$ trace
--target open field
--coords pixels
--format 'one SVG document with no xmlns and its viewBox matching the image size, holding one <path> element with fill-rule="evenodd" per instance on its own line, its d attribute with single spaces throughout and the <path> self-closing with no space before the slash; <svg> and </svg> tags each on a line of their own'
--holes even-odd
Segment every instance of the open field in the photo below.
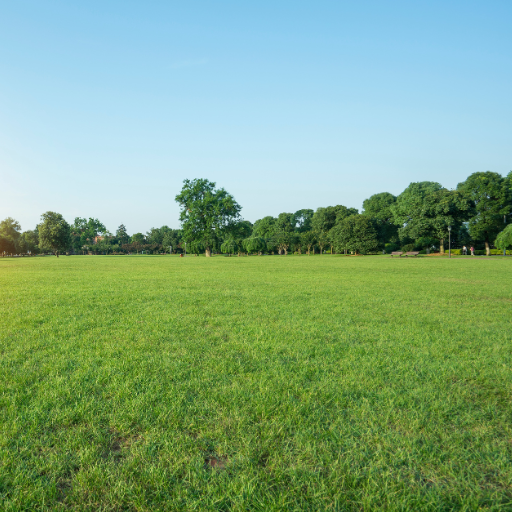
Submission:
<svg viewBox="0 0 512 512">
<path fill-rule="evenodd" d="M 305 256 L 232 258 L 76 256 L 0 260 L 0 509 L 5 510 L 248 510 L 512 510 L 512 259 L 395 259 L 380 257 Z"/>
</svg>

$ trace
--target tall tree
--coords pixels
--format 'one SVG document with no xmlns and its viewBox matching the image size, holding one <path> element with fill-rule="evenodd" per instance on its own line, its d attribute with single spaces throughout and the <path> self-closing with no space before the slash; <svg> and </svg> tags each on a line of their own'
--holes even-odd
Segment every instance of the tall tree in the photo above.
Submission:
<svg viewBox="0 0 512 512">
<path fill-rule="evenodd" d="M 71 241 L 70 230 L 70 226 L 65 220 L 62 215 L 54 212 L 48 211 L 41 216 L 41 222 L 38 226 L 39 240 L 40 247 L 47 249 L 51 249 L 58 258 L 59 252 L 66 251 L 70 245 Z"/>
<path fill-rule="evenodd" d="M 19 223 L 14 218 L 8 217 L 0 222 L 0 252 L 13 253 L 17 252 L 19 248 L 19 244 L 21 233 L 21 227 Z"/>
<path fill-rule="evenodd" d="M 369 216 L 375 220 L 381 246 L 383 246 L 389 242 L 394 242 L 398 241 L 398 227 L 394 222 L 394 216 L 391 207 L 396 201 L 396 197 L 390 193 L 384 192 L 383 193 L 375 194 L 363 202 L 363 214 Z"/>
<path fill-rule="evenodd" d="M 20 247 L 22 247 L 23 252 L 29 252 L 36 255 L 39 251 L 39 235 L 37 229 L 34 230 L 30 230 L 23 232 L 20 238 Z"/>
<path fill-rule="evenodd" d="M 216 184 L 205 179 L 185 180 L 181 193 L 176 196 L 176 200 L 181 208 L 180 219 L 182 226 L 185 240 L 203 245 L 207 257 L 211 256 L 212 250 L 220 241 L 233 224 L 239 220 L 241 208 L 232 196 L 224 189 L 215 189 Z"/>
<path fill-rule="evenodd" d="M 105 225 L 97 219 L 93 218 L 89 218 L 89 219 L 77 217 L 70 229 L 71 231 L 71 244 L 75 252 L 79 252 L 85 246 L 91 246 L 95 244 L 98 236 L 104 235 L 107 231 Z"/>
<path fill-rule="evenodd" d="M 356 255 L 359 251 L 364 254 L 378 250 L 379 243 L 377 230 L 373 219 L 366 215 L 357 214 L 345 218 L 338 222 L 331 232 L 335 247 L 337 252 L 345 251 L 353 251 Z"/>
<path fill-rule="evenodd" d="M 116 233 L 116 238 L 119 244 L 121 245 L 126 244 L 130 242 L 130 237 L 127 232 L 127 230 L 124 224 L 122 224 L 117 228 Z"/>
<path fill-rule="evenodd" d="M 510 175 L 506 178 L 497 173 L 488 171 L 474 173 L 469 176 L 466 181 L 457 185 L 457 190 L 463 193 L 470 203 L 469 220 L 469 232 L 474 241 L 484 241 L 487 255 L 490 255 L 490 245 L 508 221 L 512 211 L 512 192 L 509 179 Z"/>
<path fill-rule="evenodd" d="M 436 182 L 419 182 L 410 184 L 397 198 L 396 202 L 390 206 L 395 223 L 398 227 L 398 234 L 403 244 L 411 240 L 415 241 L 435 239 L 439 240 L 440 252 L 444 254 L 444 246 L 445 240 L 448 236 L 448 226 L 452 227 L 455 233 L 459 231 L 467 213 L 468 203 L 463 194 L 457 191 L 449 191 Z"/>
</svg>

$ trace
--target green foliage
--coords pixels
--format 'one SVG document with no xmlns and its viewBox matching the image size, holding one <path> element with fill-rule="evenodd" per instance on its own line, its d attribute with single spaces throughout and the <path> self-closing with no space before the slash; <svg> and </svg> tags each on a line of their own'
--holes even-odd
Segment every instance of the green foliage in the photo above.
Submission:
<svg viewBox="0 0 512 512">
<path fill-rule="evenodd" d="M 497 235 L 494 246 L 501 250 L 505 249 L 512 248 L 512 224 L 509 224 L 506 228 Z"/>
<path fill-rule="evenodd" d="M 460 229 L 469 209 L 469 205 L 465 196 L 459 191 L 450 191 L 442 187 L 439 183 L 431 182 L 422 182 L 418 183 L 411 183 L 407 189 L 399 195 L 395 203 L 389 206 L 394 217 L 394 221 L 399 227 L 399 236 L 402 241 L 408 239 L 431 238 L 439 240 L 442 246 L 449 233 L 447 227 L 451 226 L 454 232 Z"/>
<path fill-rule="evenodd" d="M 252 236 L 258 237 L 262 238 L 267 239 L 272 237 L 275 231 L 275 227 L 276 219 L 271 216 L 267 216 L 261 219 L 260 219 L 255 222 L 253 227 Z"/>
<path fill-rule="evenodd" d="M 48 211 L 41 216 L 41 222 L 38 226 L 39 240 L 39 246 L 45 250 L 49 249 L 58 257 L 59 253 L 67 250 L 71 242 L 70 226 L 65 220 L 62 215 L 54 212 Z"/>
<path fill-rule="evenodd" d="M 303 233 L 312 230 L 312 220 L 314 213 L 314 211 L 310 209 L 303 209 L 299 210 L 293 214 L 293 223 L 295 230 L 299 233 Z"/>
<path fill-rule="evenodd" d="M 384 249 L 387 254 L 389 254 L 392 252 L 398 251 L 402 248 L 400 248 L 400 244 L 398 242 L 395 242 L 391 243 L 386 243 Z"/>
<path fill-rule="evenodd" d="M 312 218 L 312 230 L 318 234 L 321 233 L 327 233 L 333 228 L 337 221 L 340 221 L 347 217 L 358 213 L 358 210 L 354 208 L 348 208 L 342 205 L 336 205 L 338 206 L 321 207 L 317 209 Z"/>
<path fill-rule="evenodd" d="M 268 241 L 269 246 L 274 248 L 280 255 L 284 253 L 286 255 L 291 246 L 296 240 L 296 235 L 292 232 L 288 230 L 286 231 L 282 230 L 280 231 L 276 231 L 273 235 Z"/>
<path fill-rule="evenodd" d="M 294 232 L 295 225 L 295 221 L 294 214 L 290 213 L 281 213 L 276 220 L 274 230 L 275 233 L 280 232 L 286 233 L 290 233 Z"/>
<path fill-rule="evenodd" d="M 34 230 L 31 230 L 23 232 L 20 237 L 19 242 L 20 251 L 23 253 L 39 254 L 39 235 L 37 229 Z"/>
<path fill-rule="evenodd" d="M 144 234 L 140 233 L 135 233 L 131 238 L 131 242 L 134 243 L 144 244 L 146 241 Z"/>
<path fill-rule="evenodd" d="M 375 194 L 363 202 L 363 214 L 367 215 L 374 219 L 376 228 L 378 233 L 379 243 L 383 246 L 389 242 L 398 242 L 398 227 L 395 223 L 395 221 L 391 206 L 395 204 L 397 198 L 389 193 L 385 192 L 383 193 Z"/>
<path fill-rule="evenodd" d="M 248 221 L 244 220 L 240 220 L 230 224 L 228 233 L 228 237 L 234 238 L 236 240 L 242 240 L 246 238 L 250 237 L 253 230 L 253 225 Z"/>
<path fill-rule="evenodd" d="M 334 246 L 337 252 L 348 251 L 356 253 L 360 252 L 364 254 L 378 251 L 379 245 L 378 234 L 374 222 L 369 216 L 361 214 L 352 215 L 336 223 L 336 226 L 332 229 L 331 234 Z"/>
<path fill-rule="evenodd" d="M 315 232 L 311 231 L 307 231 L 300 234 L 300 242 L 304 248 L 305 248 L 308 255 L 310 255 L 312 248 L 314 251 L 314 247 L 316 243 L 316 236 Z"/>
<path fill-rule="evenodd" d="M 215 189 L 216 184 L 205 179 L 195 179 L 193 180 L 184 180 L 182 191 L 176 196 L 176 200 L 181 207 L 180 220 L 182 224 L 184 239 L 195 247 L 203 246 L 206 254 L 210 256 L 211 252 L 239 219 L 241 208 L 231 195 L 223 189 Z"/>
<path fill-rule="evenodd" d="M 234 254 L 238 249 L 238 245 L 237 241 L 233 238 L 228 238 L 222 243 L 221 248 L 221 252 L 225 254 Z"/>
<path fill-rule="evenodd" d="M 118 228 L 116 232 L 116 238 L 118 243 L 122 245 L 122 244 L 126 244 L 130 242 L 130 237 L 127 232 L 126 228 L 124 224 L 121 224 Z"/>
<path fill-rule="evenodd" d="M 19 244 L 21 233 L 21 226 L 14 218 L 8 217 L 0 222 L 0 253 L 6 252 L 7 253 L 17 253 L 19 249 Z"/>
<path fill-rule="evenodd" d="M 165 232 L 162 241 L 162 250 L 167 251 L 171 246 L 173 252 L 176 253 L 179 251 L 183 252 L 182 241 L 182 237 L 183 235 L 181 230 L 176 229 L 172 229 Z"/>
<path fill-rule="evenodd" d="M 245 249 L 248 253 L 257 253 L 264 252 L 267 248 L 266 242 L 264 238 L 258 237 L 251 237 L 243 240 L 243 245 Z"/>
<path fill-rule="evenodd" d="M 469 232 L 473 240 L 484 242 L 488 252 L 491 243 L 504 227 L 504 217 L 510 217 L 512 210 L 512 191 L 510 185 L 510 177 L 504 178 L 499 174 L 488 171 L 474 173 L 468 177 L 466 181 L 459 184 L 457 188 L 468 200 L 471 207 L 469 211 Z"/>
<path fill-rule="evenodd" d="M 82 250 L 82 247 L 86 246 L 90 247 L 96 243 L 96 238 L 105 234 L 107 230 L 103 223 L 93 217 L 88 219 L 77 217 L 74 221 L 70 228 L 71 244 L 74 251 L 78 253 Z"/>
</svg>

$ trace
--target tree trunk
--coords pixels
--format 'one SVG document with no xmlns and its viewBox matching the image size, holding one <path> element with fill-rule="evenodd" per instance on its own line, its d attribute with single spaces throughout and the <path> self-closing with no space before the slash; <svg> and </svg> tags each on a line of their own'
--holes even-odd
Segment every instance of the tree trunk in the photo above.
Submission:
<svg viewBox="0 0 512 512">
<path fill-rule="evenodd" d="M 58 259 L 59 256 L 59 252 L 57 251 L 56 250 L 55 254 Z"/>
<path fill-rule="evenodd" d="M 440 254 L 444 254 L 445 253 L 444 244 L 444 239 L 441 239 L 440 242 Z"/>
<path fill-rule="evenodd" d="M 488 239 L 487 240 L 486 238 L 485 243 L 486 256 L 490 256 L 490 245 Z"/>
<path fill-rule="evenodd" d="M 207 257 L 211 257 L 211 251 L 208 247 L 205 251 L 205 256 Z"/>
</svg>

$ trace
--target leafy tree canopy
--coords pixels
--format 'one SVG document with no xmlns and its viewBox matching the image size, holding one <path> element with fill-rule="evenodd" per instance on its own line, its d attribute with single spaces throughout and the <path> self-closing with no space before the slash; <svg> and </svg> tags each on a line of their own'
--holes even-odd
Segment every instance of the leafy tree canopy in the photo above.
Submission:
<svg viewBox="0 0 512 512">
<path fill-rule="evenodd" d="M 367 215 L 357 214 L 345 218 L 336 224 L 331 233 L 336 252 L 349 251 L 356 253 L 360 252 L 364 254 L 378 250 L 379 244 L 377 230 L 375 226 L 375 221 Z"/>
<path fill-rule="evenodd" d="M 90 219 L 76 217 L 70 229 L 71 233 L 71 245 L 76 252 L 79 252 L 83 246 L 91 246 L 94 242 L 95 238 L 101 235 L 106 235 L 107 230 L 103 223 L 94 218 L 88 218 Z"/>
<path fill-rule="evenodd" d="M 341 220 L 351 215 L 357 214 L 358 210 L 354 208 L 348 208 L 342 205 L 336 205 L 338 206 L 321 207 L 316 210 L 312 219 L 312 230 L 318 233 L 322 232 L 326 233 L 332 229 L 336 223 L 337 220 Z"/>
<path fill-rule="evenodd" d="M 21 234 L 21 226 L 14 218 L 8 217 L 0 222 L 0 252 L 16 253 L 19 248 L 19 242 Z"/>
<path fill-rule="evenodd" d="M 239 220 L 241 207 L 225 189 L 215 189 L 216 184 L 205 179 L 185 180 L 181 193 L 176 196 L 176 200 L 181 207 L 180 218 L 185 240 L 204 246 L 206 256 L 210 256 L 212 250 L 222 239 L 225 233 L 229 231 L 233 224 Z"/>
<path fill-rule="evenodd" d="M 375 194 L 363 201 L 363 214 L 368 215 L 375 219 L 387 222 L 393 222 L 393 214 L 390 206 L 395 203 L 397 198 L 393 194 L 386 192 L 382 193 Z"/>
<path fill-rule="evenodd" d="M 379 241 L 382 246 L 388 242 L 393 242 L 398 240 L 398 228 L 394 222 L 394 217 L 391 207 L 396 201 L 396 197 L 390 193 L 384 192 L 372 196 L 363 202 L 363 214 L 368 215 L 376 221 L 376 226 L 379 237 Z"/>
<path fill-rule="evenodd" d="M 267 247 L 264 239 L 260 237 L 249 237 L 243 241 L 243 245 L 245 249 L 248 253 L 253 253 L 257 252 L 259 253 L 265 251 Z"/>
<path fill-rule="evenodd" d="M 306 231 L 300 234 L 300 242 L 302 246 L 306 248 L 307 253 L 309 256 L 311 249 L 315 247 L 314 246 L 316 242 L 316 236 L 315 232 L 311 231 Z"/>
<path fill-rule="evenodd" d="M 505 229 L 498 234 L 495 242 L 495 246 L 499 249 L 503 250 L 504 249 L 512 249 L 512 224 L 509 224 Z"/>
<path fill-rule="evenodd" d="M 312 221 L 314 213 L 313 209 L 303 209 L 299 210 L 293 214 L 293 222 L 296 232 L 303 233 L 312 230 Z"/>
<path fill-rule="evenodd" d="M 35 254 L 39 253 L 39 235 L 37 229 L 33 230 L 30 230 L 23 232 L 19 240 L 20 250 L 25 253 L 29 252 Z"/>
<path fill-rule="evenodd" d="M 474 173 L 469 176 L 465 182 L 459 184 L 457 188 L 468 200 L 470 204 L 469 215 L 469 232 L 474 241 L 484 241 L 489 255 L 490 243 L 504 227 L 504 223 L 511 214 L 512 210 L 512 189 L 511 185 L 512 179 L 510 173 L 507 178 L 503 178 L 500 174 L 488 171 Z"/>
<path fill-rule="evenodd" d="M 127 230 L 124 224 L 121 224 L 117 229 L 116 233 L 116 237 L 118 241 L 120 244 L 124 244 L 129 243 L 130 239 L 130 237 L 127 232 Z"/>
<path fill-rule="evenodd" d="M 131 242 L 134 243 L 144 244 L 146 240 L 144 234 L 140 233 L 135 233 L 131 238 Z"/>
<path fill-rule="evenodd" d="M 250 237 L 253 230 L 253 225 L 248 221 L 244 220 L 240 220 L 232 223 L 229 227 L 228 236 L 237 240 L 242 240 Z"/>
<path fill-rule="evenodd" d="M 294 214 L 290 213 L 280 213 L 277 218 L 275 224 L 275 232 L 292 233 L 295 229 L 295 221 Z"/>
<path fill-rule="evenodd" d="M 48 211 L 41 216 L 41 222 L 38 226 L 39 240 L 40 247 L 52 250 L 58 258 L 60 252 L 67 250 L 71 241 L 70 230 L 70 226 L 65 220 L 62 215 L 54 212 Z"/>
<path fill-rule="evenodd" d="M 258 220 L 254 223 L 252 235 L 258 237 L 264 238 L 266 239 L 270 238 L 274 234 L 276 221 L 277 219 L 271 216 L 267 216 Z"/>
<path fill-rule="evenodd" d="M 442 187 L 439 183 L 431 182 L 420 182 L 418 183 L 411 183 L 403 193 L 399 195 L 395 203 L 390 206 L 394 219 L 395 224 L 399 227 L 398 232 L 401 240 L 405 242 L 409 239 L 416 240 L 420 238 L 434 238 L 440 241 L 442 253 L 444 249 L 444 241 L 448 236 L 448 226 L 452 227 L 454 231 L 458 231 L 467 214 L 468 203 L 463 194 L 457 191 L 450 191 Z"/>
</svg>

